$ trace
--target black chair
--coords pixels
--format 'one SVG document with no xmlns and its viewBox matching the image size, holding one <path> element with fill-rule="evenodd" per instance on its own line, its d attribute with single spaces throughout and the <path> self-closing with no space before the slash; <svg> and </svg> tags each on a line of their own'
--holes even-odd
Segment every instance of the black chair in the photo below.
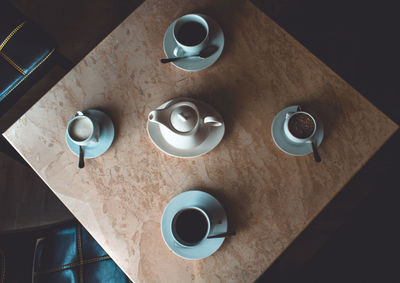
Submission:
<svg viewBox="0 0 400 283">
<path fill-rule="evenodd" d="M 72 63 L 56 51 L 56 44 L 53 39 L 38 26 L 27 19 L 15 8 L 8 1 L 3 1 L 0 5 L 0 118 L 21 98 L 24 93 L 56 64 L 68 70 L 72 67 Z M 21 160 L 20 156 L 17 154 L 3 137 L 1 137 L 0 146 L 1 151 L 13 157 Z"/>
</svg>

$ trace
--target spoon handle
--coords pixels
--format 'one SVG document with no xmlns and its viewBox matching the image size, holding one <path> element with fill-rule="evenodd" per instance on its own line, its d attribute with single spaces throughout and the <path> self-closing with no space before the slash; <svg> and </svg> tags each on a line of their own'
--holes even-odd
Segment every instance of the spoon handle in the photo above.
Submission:
<svg viewBox="0 0 400 283">
<path fill-rule="evenodd" d="M 163 64 L 171 62 L 185 58 L 187 58 L 187 56 L 183 56 L 185 57 L 175 57 L 162 59 L 160 60 Z"/>
<path fill-rule="evenodd" d="M 229 231 L 227 232 L 215 235 L 209 236 L 208 235 L 207 239 L 217 238 L 221 238 L 225 237 L 232 236 L 236 235 L 236 232 L 234 231 Z"/>
<path fill-rule="evenodd" d="M 82 146 L 78 147 L 80 148 L 79 155 L 79 162 L 78 166 L 80 169 L 84 168 L 84 152 Z"/>
<path fill-rule="evenodd" d="M 321 163 L 321 158 L 318 153 L 317 149 L 314 143 L 314 141 L 311 142 L 314 158 L 314 160 L 319 163 L 320 161 Z"/>
</svg>

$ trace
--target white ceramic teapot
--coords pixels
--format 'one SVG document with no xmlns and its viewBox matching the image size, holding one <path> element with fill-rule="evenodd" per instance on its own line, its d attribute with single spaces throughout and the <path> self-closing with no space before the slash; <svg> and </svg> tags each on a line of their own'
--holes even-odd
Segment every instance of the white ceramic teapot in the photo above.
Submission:
<svg viewBox="0 0 400 283">
<path fill-rule="evenodd" d="M 172 145 L 178 148 L 185 149 L 189 149 L 194 147 L 201 143 L 207 136 L 209 127 L 218 127 L 223 125 L 221 118 L 214 116 L 204 115 L 202 110 L 194 99 L 190 99 L 190 101 L 181 100 L 175 103 L 173 103 L 162 109 L 157 109 L 150 112 L 148 117 L 149 121 L 160 124 L 160 131 L 166 141 L 167 141 Z"/>
</svg>

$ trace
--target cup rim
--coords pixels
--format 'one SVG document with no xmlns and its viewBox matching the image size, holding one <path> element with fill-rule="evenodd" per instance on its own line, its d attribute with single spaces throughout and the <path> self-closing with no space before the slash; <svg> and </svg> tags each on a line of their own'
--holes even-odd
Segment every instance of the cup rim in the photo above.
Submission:
<svg viewBox="0 0 400 283">
<path fill-rule="evenodd" d="M 206 19 L 200 15 L 198 14 L 187 14 L 183 16 L 182 16 L 175 20 L 172 35 L 173 33 L 174 40 L 180 45 L 186 48 L 191 48 L 199 46 L 205 43 L 207 40 L 209 36 L 209 25 Z M 194 21 L 202 24 L 202 25 L 206 30 L 206 34 L 203 39 L 202 41 L 195 45 L 186 45 L 182 43 L 178 40 L 176 35 L 177 31 L 176 29 L 179 22 L 184 20 L 190 17 L 194 17 L 198 19 L 200 19 L 200 21 L 196 21 L 192 19 L 190 19 L 186 22 L 189 22 Z"/>
<path fill-rule="evenodd" d="M 309 140 L 315 135 L 317 128 L 317 124 L 315 119 L 310 113 L 303 111 L 295 111 L 287 120 L 287 130 L 291 137 L 292 138 L 301 142 L 304 142 Z M 303 138 L 300 138 L 296 136 L 290 131 L 289 124 L 290 119 L 292 119 L 295 115 L 299 115 L 297 114 L 304 114 L 308 116 L 312 119 L 314 126 L 313 132 L 307 137 Z"/>
<path fill-rule="evenodd" d="M 171 228 L 173 239 L 180 245 L 187 247 L 191 247 L 199 245 L 199 244 L 207 238 L 211 230 L 211 222 L 210 218 L 206 212 L 202 208 L 194 206 L 189 206 L 191 207 L 187 207 L 183 208 L 177 212 L 175 214 L 172 219 L 171 224 Z M 182 239 L 178 239 L 179 236 L 177 234 L 176 229 L 174 224 L 177 217 L 179 215 L 184 211 L 188 210 L 192 210 L 191 209 L 197 210 L 202 213 L 205 218 L 207 222 L 207 230 L 204 236 L 198 241 L 194 243 L 189 243 L 185 241 Z"/>
<path fill-rule="evenodd" d="M 89 117 L 85 115 L 80 115 L 73 117 L 69 122 L 67 128 L 67 132 L 68 136 L 71 140 L 73 142 L 76 144 L 81 145 L 83 145 L 90 141 L 94 134 L 94 124 L 93 120 Z M 70 133 L 71 126 L 74 121 L 78 119 L 82 119 L 82 118 L 86 119 L 90 122 L 91 126 L 91 132 L 89 136 L 84 140 L 78 140 L 74 139 Z"/>
</svg>

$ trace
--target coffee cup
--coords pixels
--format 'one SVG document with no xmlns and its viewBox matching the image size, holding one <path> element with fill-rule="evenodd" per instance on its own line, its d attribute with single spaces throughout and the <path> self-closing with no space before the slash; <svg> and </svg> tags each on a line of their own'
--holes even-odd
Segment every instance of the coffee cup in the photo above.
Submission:
<svg viewBox="0 0 400 283">
<path fill-rule="evenodd" d="M 186 247 L 192 247 L 197 245 L 208 237 L 211 227 L 211 222 L 209 217 L 207 213 L 202 208 L 196 207 L 187 207 L 177 212 L 173 218 L 171 225 L 173 237 L 177 244 Z"/>
<path fill-rule="evenodd" d="M 173 31 L 173 36 L 176 43 L 187 55 L 195 55 L 200 53 L 207 46 L 209 37 L 209 26 L 206 20 L 201 15 L 195 14 L 188 14 L 177 19 L 174 24 Z"/>
<path fill-rule="evenodd" d="M 99 124 L 94 120 L 82 112 L 79 111 L 75 117 L 70 120 L 67 126 L 67 134 L 71 141 L 77 145 L 82 146 L 87 146 L 97 144 L 100 130 Z"/>
<path fill-rule="evenodd" d="M 288 112 L 286 115 L 284 125 L 284 132 L 288 139 L 296 143 L 308 143 L 312 142 L 312 141 L 317 129 L 317 124 L 315 118 L 310 114 L 306 112 L 302 111 L 298 111 L 294 112 Z"/>
</svg>

